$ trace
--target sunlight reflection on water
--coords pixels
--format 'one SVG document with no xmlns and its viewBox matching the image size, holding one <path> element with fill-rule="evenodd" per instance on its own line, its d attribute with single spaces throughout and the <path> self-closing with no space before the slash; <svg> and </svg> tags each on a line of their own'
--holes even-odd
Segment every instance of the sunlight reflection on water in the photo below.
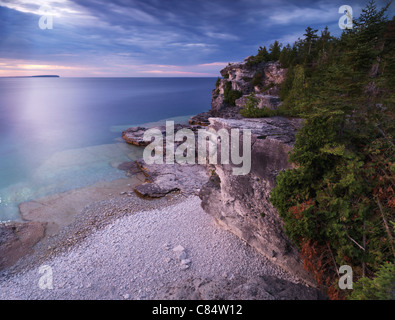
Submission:
<svg viewBox="0 0 395 320">
<path fill-rule="evenodd" d="M 0 220 L 19 219 L 18 204 L 52 194 L 90 185 L 98 181 L 110 181 L 125 176 L 123 171 L 116 169 L 114 163 L 133 160 L 142 156 L 142 150 L 133 146 L 129 146 L 120 139 L 122 130 L 134 125 L 139 125 L 153 121 L 178 117 L 177 122 L 185 121 L 192 115 L 210 109 L 211 92 L 216 80 L 212 78 L 181 79 L 173 78 L 164 79 L 152 78 L 139 79 L 135 78 L 36 78 L 8 79 L 2 78 L 0 85 Z"/>
</svg>

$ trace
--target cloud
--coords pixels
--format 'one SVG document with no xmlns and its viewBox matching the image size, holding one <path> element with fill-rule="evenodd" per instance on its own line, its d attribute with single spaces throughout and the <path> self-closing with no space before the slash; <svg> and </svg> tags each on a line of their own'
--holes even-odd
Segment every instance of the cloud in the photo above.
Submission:
<svg viewBox="0 0 395 320">
<path fill-rule="evenodd" d="M 295 43 L 294 42 L 298 40 L 298 38 L 303 38 L 304 30 L 299 31 L 301 32 L 295 32 L 288 34 L 286 34 L 277 39 L 273 39 L 272 43 L 275 40 L 277 40 L 285 46 L 285 45 L 290 44 L 291 46 Z"/>
<path fill-rule="evenodd" d="M 150 0 L 114 0 L 110 1 L 88 0 L 0 0 L 0 56 L 9 60 L 0 59 L 0 67 L 2 75 L 13 70 L 17 73 L 37 72 L 32 66 L 41 68 L 38 72 L 48 70 L 59 71 L 62 75 L 89 76 L 155 76 L 176 75 L 217 76 L 220 69 L 227 65 L 227 61 L 239 61 L 257 52 L 259 46 L 267 46 L 275 40 L 292 44 L 298 37 L 302 37 L 305 29 L 308 25 L 321 30 L 328 24 L 331 33 L 340 32 L 337 23 L 339 18 L 338 9 L 341 3 L 336 1 L 318 0 L 280 0 L 275 2 L 268 0 L 246 0 L 240 1 L 218 0 L 176 0 L 172 1 Z M 40 30 L 38 26 L 38 15 L 43 14 L 38 9 L 44 4 L 49 5 L 54 15 L 54 30 Z M 359 6 L 356 0 L 349 0 L 348 4 L 352 5 L 356 17 Z"/>
<path fill-rule="evenodd" d="M 227 66 L 228 64 L 228 62 L 213 62 L 211 63 L 199 64 L 198 67 L 218 67 L 222 68 Z"/>
<path fill-rule="evenodd" d="M 153 24 L 157 24 L 161 21 L 149 13 L 148 13 L 136 8 L 127 7 L 109 3 L 108 6 L 109 10 L 113 13 L 116 13 L 117 15 L 118 16 L 129 18 L 132 20 L 145 23 Z"/>
<path fill-rule="evenodd" d="M 178 45 L 189 48 L 205 48 L 213 46 L 213 45 L 208 44 L 204 43 L 186 43 L 184 44 L 178 44 Z"/>
<path fill-rule="evenodd" d="M 9 60 L 0 58 L 0 76 L 30 76 L 34 75 L 45 74 L 49 71 L 55 74 L 61 74 L 65 76 L 71 76 L 77 73 L 85 73 L 89 72 L 94 69 L 90 67 L 85 65 L 76 65 L 44 64 L 40 61 L 36 60 L 25 60 L 17 59 Z"/>
<path fill-rule="evenodd" d="M 288 10 L 274 11 L 270 16 L 270 22 L 274 24 L 288 24 L 297 22 L 305 24 L 312 22 L 317 22 L 324 23 L 330 21 L 336 20 L 338 16 L 338 12 L 332 7 L 316 8 L 299 8 L 295 7 Z"/>
<path fill-rule="evenodd" d="M 52 15 L 56 17 L 60 17 L 64 15 L 72 14 L 73 15 L 83 13 L 75 7 L 71 1 L 65 0 L 4 0 L 0 1 L 0 6 L 15 10 L 20 12 L 33 14 L 42 16 L 46 11 L 41 10 L 44 6 L 50 9 L 49 12 Z"/>
<path fill-rule="evenodd" d="M 203 73 L 188 71 L 174 71 L 170 70 L 164 71 L 166 70 L 150 70 L 146 71 L 142 71 L 142 73 L 151 74 L 173 75 L 177 75 L 194 76 L 213 76 L 212 74 L 208 73 Z"/>
<path fill-rule="evenodd" d="M 207 32 L 206 35 L 211 38 L 223 40 L 234 41 L 240 40 L 240 39 L 237 35 L 225 33 L 219 33 L 211 32 Z"/>
<path fill-rule="evenodd" d="M 78 70 L 81 68 L 72 67 L 72 66 L 52 65 L 32 64 L 17 64 L 15 67 L 18 69 L 34 70 L 38 71 L 51 70 Z"/>
</svg>

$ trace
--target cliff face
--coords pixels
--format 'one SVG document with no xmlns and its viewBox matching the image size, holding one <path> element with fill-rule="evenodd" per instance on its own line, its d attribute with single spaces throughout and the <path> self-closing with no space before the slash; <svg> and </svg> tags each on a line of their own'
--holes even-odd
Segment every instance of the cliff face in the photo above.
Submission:
<svg viewBox="0 0 395 320">
<path fill-rule="evenodd" d="M 152 181 L 143 185 L 137 192 L 142 195 L 158 194 L 162 196 L 174 190 L 186 191 L 190 189 L 199 192 L 203 209 L 215 218 L 218 223 L 245 241 L 275 263 L 310 285 L 316 285 L 312 276 L 305 271 L 297 249 L 290 241 L 285 234 L 282 220 L 270 201 L 270 194 L 276 183 L 276 177 L 280 171 L 292 168 L 287 156 L 294 146 L 297 130 L 301 125 L 301 119 L 290 119 L 279 117 L 252 119 L 243 118 L 239 113 L 250 93 L 256 93 L 256 98 L 260 99 L 258 107 L 276 108 L 282 103 L 276 94 L 279 90 L 279 85 L 285 80 L 286 70 L 281 68 L 277 62 L 270 62 L 252 66 L 245 62 L 230 64 L 220 72 L 224 78 L 219 80 L 213 94 L 211 111 L 192 117 L 190 128 L 198 127 L 191 124 L 203 123 L 217 132 L 223 128 L 230 133 L 232 129 L 251 129 L 251 169 L 248 175 L 234 175 L 234 165 L 207 164 L 206 168 L 196 165 L 196 173 L 185 168 L 185 174 L 180 176 L 180 168 L 172 166 L 172 172 L 166 172 L 161 165 L 156 169 L 151 166 L 141 165 L 147 168 L 147 172 L 156 172 Z M 138 144 L 143 128 L 134 128 L 124 132 L 124 139 L 130 143 Z M 227 102 L 226 95 L 230 89 L 239 91 L 234 107 Z M 190 188 L 186 185 L 180 184 L 179 181 L 189 181 L 191 176 L 203 178 L 196 180 L 201 187 L 195 184 Z M 200 169 L 207 171 L 210 178 L 197 174 Z M 243 133 L 239 137 L 239 146 L 243 146 Z M 176 177 L 171 181 L 166 181 L 170 177 Z M 218 154 L 222 149 L 218 144 Z M 164 134 L 164 128 L 160 129 Z"/>
<path fill-rule="evenodd" d="M 249 94 L 252 92 L 260 93 L 264 88 L 268 86 L 281 84 L 285 79 L 286 73 L 286 69 L 282 68 L 278 61 L 265 62 L 255 65 L 249 65 L 247 57 L 244 62 L 230 64 L 219 72 L 227 81 L 231 81 L 234 90 L 239 90 L 243 92 L 243 94 Z M 257 77 L 254 83 L 250 81 Z"/>
<path fill-rule="evenodd" d="M 258 108 L 266 107 L 271 109 L 275 109 L 282 104 L 278 96 L 279 92 L 279 86 L 285 79 L 287 70 L 281 67 L 277 61 L 265 62 L 255 65 L 248 64 L 248 58 L 243 62 L 230 64 L 219 72 L 224 77 L 218 81 L 217 86 L 212 93 L 212 97 L 211 110 L 205 113 L 200 114 L 191 118 L 190 124 L 209 125 L 209 117 L 219 117 L 227 119 L 241 119 L 240 111 L 246 102 L 249 95 L 255 92 L 258 103 Z M 226 102 L 226 89 L 229 85 L 231 90 L 239 92 L 240 97 L 236 99 L 234 104 L 230 104 Z"/>
<path fill-rule="evenodd" d="M 219 81 L 219 85 L 213 93 L 213 99 L 212 110 L 208 113 L 212 115 L 219 114 L 221 118 L 208 118 L 208 127 L 215 130 L 226 129 L 229 133 L 231 129 L 250 129 L 252 133 L 251 172 L 244 176 L 233 176 L 232 165 L 208 165 L 207 169 L 211 177 L 209 181 L 201 189 L 200 194 L 203 209 L 215 218 L 218 223 L 244 240 L 274 262 L 312 286 L 316 286 L 312 276 L 305 271 L 297 249 L 290 241 L 284 233 L 282 221 L 269 199 L 270 193 L 276 184 L 276 177 L 280 171 L 292 168 L 287 156 L 293 147 L 296 137 L 296 131 L 301 125 L 301 119 L 288 119 L 280 117 L 253 119 L 243 119 L 239 113 L 247 95 L 253 92 L 258 93 L 256 97 L 262 99 L 258 106 L 275 108 L 282 103 L 275 94 L 279 90 L 278 85 L 285 80 L 286 70 L 281 68 L 277 62 L 264 63 L 256 66 L 249 66 L 245 63 L 231 64 L 221 71 L 221 75 L 226 78 Z M 236 107 L 231 107 L 224 102 L 224 88 L 229 81 L 233 89 L 241 91 L 243 95 L 240 99 L 236 100 Z M 238 114 L 230 117 L 229 109 Z M 254 78 L 260 81 L 254 80 L 255 87 L 251 83 Z M 240 135 L 240 145 L 244 144 Z"/>
<path fill-rule="evenodd" d="M 217 131 L 221 129 L 231 130 L 239 128 L 252 130 L 252 151 L 251 172 L 244 176 L 233 176 L 232 165 L 208 165 L 208 171 L 211 176 L 210 181 L 201 188 L 200 194 L 203 209 L 215 218 L 218 223 L 254 247 L 272 261 L 309 284 L 314 286 L 314 280 L 304 269 L 297 250 L 284 233 L 282 221 L 269 199 L 271 191 L 276 183 L 276 176 L 282 170 L 291 168 L 288 158 L 288 154 L 292 149 L 297 129 L 302 124 L 300 119 L 288 119 L 280 117 L 252 119 L 237 120 L 216 118 L 211 118 L 209 127 Z M 242 134 L 239 141 L 242 146 Z"/>
</svg>

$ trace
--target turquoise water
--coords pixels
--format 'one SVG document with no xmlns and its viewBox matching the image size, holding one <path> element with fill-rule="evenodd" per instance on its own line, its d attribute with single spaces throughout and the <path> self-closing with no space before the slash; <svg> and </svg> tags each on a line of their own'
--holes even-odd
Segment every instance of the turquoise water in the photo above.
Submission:
<svg viewBox="0 0 395 320">
<path fill-rule="evenodd" d="M 191 115 L 206 111 L 210 108 L 211 92 L 215 85 L 216 78 L 0 78 L 0 221 L 19 219 L 18 205 L 23 202 L 39 198 L 48 195 L 90 185 L 103 180 L 110 181 L 124 176 L 124 172 L 116 169 L 118 163 L 136 159 L 142 156 L 142 149 L 128 145 L 120 138 L 123 130 L 132 126 L 173 118 L 178 122 L 186 122 Z"/>
</svg>

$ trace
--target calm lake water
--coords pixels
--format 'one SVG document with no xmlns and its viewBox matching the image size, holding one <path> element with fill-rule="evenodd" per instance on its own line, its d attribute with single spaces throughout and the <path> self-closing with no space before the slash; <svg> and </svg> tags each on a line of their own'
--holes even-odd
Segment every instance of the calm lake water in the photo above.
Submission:
<svg viewBox="0 0 395 320">
<path fill-rule="evenodd" d="M 116 165 L 121 162 L 136 159 L 142 156 L 141 148 L 130 146 L 121 140 L 121 132 L 129 127 L 162 120 L 176 118 L 177 122 L 185 122 L 190 116 L 210 109 L 211 92 L 215 85 L 216 78 L 0 78 L 0 221 L 19 219 L 18 203 L 92 184 L 102 180 L 110 181 L 124 176 L 124 172 L 117 170 Z"/>
</svg>

